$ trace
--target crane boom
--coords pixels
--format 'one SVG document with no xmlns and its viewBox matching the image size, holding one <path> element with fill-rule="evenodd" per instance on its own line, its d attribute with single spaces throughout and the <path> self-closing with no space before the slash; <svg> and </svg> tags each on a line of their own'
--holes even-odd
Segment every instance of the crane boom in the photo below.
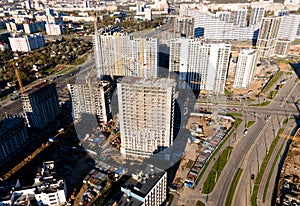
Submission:
<svg viewBox="0 0 300 206">
<path fill-rule="evenodd" d="M 12 64 L 14 69 L 15 74 L 19 85 L 21 94 L 25 93 L 24 92 L 24 90 L 21 78 L 20 77 L 18 70 L 15 64 Z"/>
</svg>

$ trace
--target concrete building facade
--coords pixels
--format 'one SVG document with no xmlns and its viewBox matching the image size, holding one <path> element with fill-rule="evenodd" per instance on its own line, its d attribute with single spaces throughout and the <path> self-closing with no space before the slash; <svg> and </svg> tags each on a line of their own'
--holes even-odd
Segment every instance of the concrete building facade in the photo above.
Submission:
<svg viewBox="0 0 300 206">
<path fill-rule="evenodd" d="M 286 39 L 292 41 L 293 41 L 297 38 L 300 38 L 299 27 L 300 29 L 300 15 L 290 15 L 286 16 L 282 16 L 281 18 L 281 21 L 277 37 L 280 39 Z"/>
<path fill-rule="evenodd" d="M 49 84 L 47 83 L 43 83 L 22 94 L 21 97 L 21 101 L 23 105 L 23 109 L 25 116 L 26 121 L 28 126 L 36 128 L 43 128 L 48 124 L 55 120 L 56 116 L 60 113 L 57 91 L 54 83 Z"/>
<path fill-rule="evenodd" d="M 142 170 L 137 172 L 137 174 L 133 174 L 131 178 L 121 187 L 121 191 L 123 194 L 121 198 L 117 201 L 117 205 L 123 206 L 127 204 L 137 206 L 159 206 L 164 204 L 166 200 L 167 196 L 167 173 L 164 171 L 154 167 L 152 165 L 148 165 Z"/>
<path fill-rule="evenodd" d="M 45 45 L 45 39 L 43 35 L 41 34 L 37 34 L 33 35 L 20 37 L 8 37 L 12 51 L 29 52 L 33 50 L 37 49 Z"/>
<path fill-rule="evenodd" d="M 183 16 L 179 16 L 175 18 L 175 24 L 174 28 L 175 32 L 181 35 L 182 36 L 192 38 L 194 35 L 194 19 L 191 17 Z"/>
<path fill-rule="evenodd" d="M 154 153 L 158 153 L 171 145 L 173 141 L 174 109 L 175 103 L 174 95 L 175 91 L 175 80 L 162 78 L 153 79 L 144 79 L 136 77 L 124 77 L 117 86 L 119 111 L 119 115 L 121 138 L 121 153 L 127 157 L 138 157 L 142 158 L 149 157 Z"/>
<path fill-rule="evenodd" d="M 257 53 L 255 50 L 249 49 L 244 49 L 246 50 L 242 50 L 238 57 L 237 67 L 235 75 L 235 78 L 233 86 L 236 88 L 246 88 L 251 84 L 256 66 L 257 57 Z"/>
<path fill-rule="evenodd" d="M 242 9 L 234 11 L 234 16 L 233 21 L 234 25 L 236 25 L 240 27 L 245 27 L 247 22 L 246 23 L 247 15 L 247 9 Z"/>
<path fill-rule="evenodd" d="M 250 19 L 249 25 L 251 25 L 260 24 L 262 20 L 262 19 L 264 16 L 265 11 L 264 7 L 260 6 L 255 6 L 257 7 L 252 7 Z"/>
<path fill-rule="evenodd" d="M 132 76 L 150 78 L 158 76 L 158 64 L 159 40 L 157 39 L 135 38 L 132 36 L 116 33 L 113 35 L 95 35 L 94 41 L 95 43 L 95 54 L 97 75 L 100 79 L 102 75 L 120 76 Z"/>
<path fill-rule="evenodd" d="M 25 127 L 23 118 L 17 117 L 13 117 L 15 118 L 9 118 L 1 119 L 0 122 L 0 161 L 3 161 L 14 153 L 22 147 L 25 143 L 29 141 L 29 139 L 26 128 Z"/>
<path fill-rule="evenodd" d="M 288 55 L 289 49 L 291 45 L 291 41 L 287 40 L 276 40 L 276 43 L 274 51 L 274 55 L 277 56 L 284 57 Z"/>
<path fill-rule="evenodd" d="M 83 114 L 88 114 L 95 115 L 97 119 L 100 123 L 107 123 L 111 118 L 111 110 L 110 106 L 111 98 L 111 90 L 110 83 L 102 81 L 93 85 L 85 84 L 68 84 L 67 87 L 71 95 L 72 101 L 73 112 L 73 116 L 75 120 L 80 120 Z"/>
<path fill-rule="evenodd" d="M 63 28 L 62 24 L 56 24 L 50 23 L 45 25 L 46 31 L 47 34 L 50 35 L 59 35 L 63 34 Z"/>
<path fill-rule="evenodd" d="M 216 92 L 221 94 L 224 90 L 228 69 L 230 55 L 231 45 L 222 43 L 214 44 L 210 44 L 195 40 L 191 39 L 170 39 L 170 55 L 169 70 L 172 72 L 178 72 L 181 81 L 186 81 L 193 90 L 206 90 Z"/>
<path fill-rule="evenodd" d="M 267 18 L 263 18 L 261 28 L 259 34 L 258 40 L 256 45 L 258 49 L 259 54 L 259 58 L 266 58 L 272 56 L 274 53 L 274 51 L 279 30 L 281 21 L 281 18 L 279 17 L 265 17 Z"/>
</svg>

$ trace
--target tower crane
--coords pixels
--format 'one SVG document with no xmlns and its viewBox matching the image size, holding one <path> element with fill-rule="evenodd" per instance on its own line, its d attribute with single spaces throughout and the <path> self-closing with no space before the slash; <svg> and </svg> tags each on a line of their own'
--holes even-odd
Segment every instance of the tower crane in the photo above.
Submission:
<svg viewBox="0 0 300 206">
<path fill-rule="evenodd" d="M 19 64 L 18 57 L 15 57 L 16 61 L 13 61 L 11 64 L 14 70 L 15 75 L 17 79 L 19 86 L 21 95 L 23 94 L 25 90 L 24 89 L 21 78 L 20 77 L 17 66 L 19 66 Z"/>
</svg>

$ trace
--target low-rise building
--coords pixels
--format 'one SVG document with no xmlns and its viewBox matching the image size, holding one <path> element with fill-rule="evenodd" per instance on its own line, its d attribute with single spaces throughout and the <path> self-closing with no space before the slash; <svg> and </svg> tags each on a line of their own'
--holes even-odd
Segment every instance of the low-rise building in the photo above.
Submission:
<svg viewBox="0 0 300 206">
<path fill-rule="evenodd" d="M 120 206 L 130 205 L 139 206 L 158 206 L 162 205 L 166 202 L 167 190 L 167 174 L 166 172 L 155 167 L 151 165 L 147 165 L 140 170 L 133 174 L 131 178 L 121 187 L 121 192 L 109 201 L 108 205 L 114 204 Z"/>
<path fill-rule="evenodd" d="M 33 185 L 27 188 L 23 188 L 19 185 L 15 189 L 13 188 L 9 199 L 4 201 L 0 202 L 0 205 L 12 206 L 15 205 L 32 205 L 45 206 L 43 205 L 54 206 L 67 205 L 66 194 L 67 194 L 66 183 L 62 180 L 56 180 L 55 170 L 53 161 L 43 162 L 43 166 L 40 173 L 38 172 Z"/>
</svg>

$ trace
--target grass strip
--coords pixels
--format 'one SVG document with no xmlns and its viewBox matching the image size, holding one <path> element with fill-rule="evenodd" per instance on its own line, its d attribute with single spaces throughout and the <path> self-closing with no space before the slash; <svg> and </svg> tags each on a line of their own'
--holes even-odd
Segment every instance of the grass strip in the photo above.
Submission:
<svg viewBox="0 0 300 206">
<path fill-rule="evenodd" d="M 224 91 L 225 96 L 230 97 L 232 95 L 230 91 L 226 89 Z"/>
<path fill-rule="evenodd" d="M 268 191 L 269 183 L 275 167 L 276 165 L 276 163 L 278 159 L 279 158 L 284 145 L 285 144 L 282 144 L 279 150 L 278 154 L 277 154 L 271 169 L 267 179 L 266 184 L 264 189 L 263 198 L 263 203 L 265 203 L 267 191 Z"/>
<path fill-rule="evenodd" d="M 276 98 L 274 97 L 277 95 L 278 91 L 277 90 L 273 90 L 268 94 L 267 98 L 270 99 Z"/>
<path fill-rule="evenodd" d="M 89 55 L 85 54 L 81 57 L 79 57 L 72 62 L 71 65 L 80 65 L 84 63 L 84 61 L 85 63 L 88 57 L 88 56 Z"/>
<path fill-rule="evenodd" d="M 248 128 L 249 128 L 256 122 L 254 121 L 249 121 L 247 122 L 245 127 Z"/>
<path fill-rule="evenodd" d="M 210 172 L 209 173 L 207 178 L 204 183 L 202 193 L 204 194 L 208 194 L 212 192 L 216 184 L 216 183 L 220 176 L 222 171 L 226 165 L 230 156 L 233 147 L 229 146 L 224 149 L 224 150 L 215 162 Z"/>
<path fill-rule="evenodd" d="M 265 169 L 272 154 L 279 140 L 281 134 L 283 133 L 284 129 L 282 128 L 280 128 L 277 134 L 277 135 L 273 141 L 269 149 L 269 151 L 267 155 L 265 157 L 262 163 L 259 171 L 255 180 L 255 185 L 254 183 L 253 191 L 251 197 L 251 204 L 252 206 L 256 206 L 257 204 L 256 199 L 257 201 L 257 196 L 260 183 L 262 179 L 263 175 L 265 171 Z"/>
<path fill-rule="evenodd" d="M 236 187 L 239 181 L 241 175 L 243 171 L 243 169 L 239 168 L 235 175 L 232 183 L 229 189 L 228 195 L 225 203 L 225 206 L 230 206 L 232 205 L 232 201 Z"/>
<path fill-rule="evenodd" d="M 199 176 L 198 177 L 196 181 L 196 185 L 195 183 L 194 187 L 198 185 L 208 166 L 217 152 L 218 152 L 231 136 L 236 130 L 236 128 L 240 125 L 243 120 L 239 118 L 237 118 L 237 120 L 236 118 L 232 129 L 227 136 L 228 137 L 225 137 L 221 144 L 220 144 L 216 150 L 215 149 L 212 155 L 211 153 L 211 156 L 207 162 L 206 162 L 204 167 L 202 169 Z"/>
<path fill-rule="evenodd" d="M 205 206 L 205 203 L 204 203 L 199 200 L 196 202 L 196 206 Z"/>
<path fill-rule="evenodd" d="M 263 102 L 259 104 L 251 104 L 248 106 L 268 106 L 270 103 L 270 101 L 267 101 Z"/>
<path fill-rule="evenodd" d="M 265 93 L 275 84 L 282 75 L 283 73 L 283 71 L 278 71 L 280 72 L 276 72 L 278 73 L 274 75 L 268 83 L 263 89 L 262 92 Z"/>
<path fill-rule="evenodd" d="M 174 199 L 174 195 L 172 194 L 168 194 L 168 206 L 170 206 L 172 202 Z"/>
</svg>

